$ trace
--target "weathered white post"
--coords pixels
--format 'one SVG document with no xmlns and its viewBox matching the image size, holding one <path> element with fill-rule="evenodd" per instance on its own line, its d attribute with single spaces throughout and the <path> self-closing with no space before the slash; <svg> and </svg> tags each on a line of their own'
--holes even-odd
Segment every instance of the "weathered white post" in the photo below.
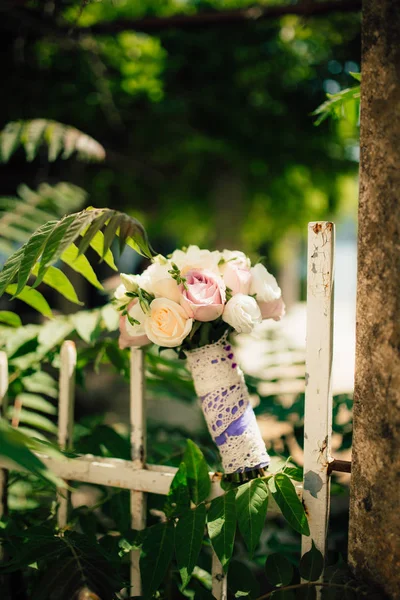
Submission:
<svg viewBox="0 0 400 600">
<path fill-rule="evenodd" d="M 75 380 L 75 372 L 77 355 L 75 345 L 73 341 L 67 340 L 62 345 L 60 355 L 59 394 L 58 417 L 58 433 L 57 437 L 59 446 L 61 450 L 66 450 L 72 448 L 72 439 L 74 420 Z M 58 491 L 57 497 L 58 501 L 57 519 L 58 525 L 61 529 L 67 525 L 70 500 L 70 492 L 66 489 Z"/>
<path fill-rule="evenodd" d="M 138 348 L 132 348 L 130 355 L 130 416 L 131 438 L 132 476 L 133 482 L 135 479 L 135 470 L 139 470 L 144 469 L 146 457 L 146 415 L 144 393 L 144 376 L 143 351 Z M 131 523 L 132 529 L 141 530 L 145 528 L 146 524 L 146 495 L 143 491 L 131 490 L 130 494 L 131 514 Z M 133 550 L 131 554 L 131 584 L 132 588 L 130 594 L 134 596 L 141 596 L 141 580 L 139 563 L 140 559 L 140 550 Z"/>
<path fill-rule="evenodd" d="M 311 548 L 311 539 L 324 556 L 329 515 L 330 491 L 330 476 L 327 468 L 331 459 L 330 452 L 332 424 L 332 404 L 331 377 L 333 342 L 333 295 L 334 263 L 334 225 L 330 222 L 311 222 L 308 227 L 308 265 L 307 288 L 306 379 L 304 432 L 304 469 L 303 500 L 308 516 L 311 536 L 302 538 L 302 555 Z"/>
</svg>

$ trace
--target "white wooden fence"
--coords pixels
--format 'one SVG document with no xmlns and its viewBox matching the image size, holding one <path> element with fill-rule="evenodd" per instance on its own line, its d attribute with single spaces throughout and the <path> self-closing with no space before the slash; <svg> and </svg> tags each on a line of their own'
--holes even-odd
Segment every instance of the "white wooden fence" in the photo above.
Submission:
<svg viewBox="0 0 400 600">
<path fill-rule="evenodd" d="M 309 520 L 311 535 L 302 539 L 302 554 L 309 549 L 312 539 L 321 552 L 325 554 L 327 530 L 329 516 L 330 474 L 332 470 L 349 470 L 349 465 L 332 459 L 330 453 L 332 410 L 331 379 L 333 318 L 334 239 L 334 225 L 329 222 L 309 223 L 308 236 L 307 334 L 306 353 L 306 380 L 304 442 L 304 482 L 299 488 Z M 146 416 L 144 391 L 143 353 L 141 349 L 131 349 L 130 360 L 130 395 L 131 461 L 87 455 L 76 458 L 56 458 L 39 454 L 40 459 L 57 475 L 66 480 L 78 481 L 130 490 L 131 498 L 131 526 L 137 530 L 144 529 L 146 522 L 146 493 L 167 494 L 176 468 L 146 464 Z M 71 447 L 73 421 L 76 350 L 73 341 L 65 341 L 61 350 L 60 385 L 58 419 L 58 441 L 61 447 L 66 449 Z M 217 600 L 225 600 L 227 596 L 227 580 L 219 561 L 214 553 L 212 565 L 212 593 Z M 141 593 L 139 564 L 140 550 L 134 550 L 131 557 L 131 594 L 137 596 Z M 7 361 L 4 353 L 0 353 L 0 407 L 5 404 L 7 388 Z M 5 509 L 7 476 L 6 470 L 10 465 L 2 459 L 0 467 L 0 518 Z M 58 525 L 63 528 L 68 520 L 69 501 L 68 493 L 59 492 Z M 221 494 L 220 483 L 210 474 L 212 484 L 211 498 Z"/>
</svg>

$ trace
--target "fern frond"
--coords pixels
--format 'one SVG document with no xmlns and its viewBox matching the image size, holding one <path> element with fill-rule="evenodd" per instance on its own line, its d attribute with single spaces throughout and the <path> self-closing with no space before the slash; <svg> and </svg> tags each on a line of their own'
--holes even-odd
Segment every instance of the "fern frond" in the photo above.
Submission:
<svg viewBox="0 0 400 600">
<path fill-rule="evenodd" d="M 35 120 L 10 122 L 5 127 L 0 133 L 0 162 L 7 163 L 18 147 L 23 147 L 28 161 L 33 161 L 42 145 L 46 144 L 48 148 L 48 160 L 52 162 L 59 158 L 67 159 L 75 152 L 78 159 L 86 161 L 103 161 L 106 155 L 104 147 L 91 137 L 71 126 L 47 119 L 33 119 Z"/>
<path fill-rule="evenodd" d="M 11 198 L 0 198 L 0 236 L 3 242 L 7 240 L 6 247 L 0 246 L 0 253 L 9 256 L 13 250 L 13 245 L 26 243 L 32 234 L 38 226 L 52 219 L 58 219 L 64 214 L 78 209 L 85 203 L 87 195 L 84 190 L 71 184 L 63 182 L 53 186 L 43 183 L 38 188 L 36 192 L 24 185 L 20 185 L 17 190 L 19 197 Z"/>
<path fill-rule="evenodd" d="M 27 288 L 28 278 L 33 275 L 37 276 L 32 288 L 36 287 L 43 281 L 55 287 L 61 285 L 60 273 L 51 266 L 60 259 L 73 267 L 73 262 L 85 258 L 84 264 L 79 268 L 86 271 L 85 277 L 89 279 L 87 272 L 88 261 L 83 254 L 89 246 L 93 247 L 97 253 L 101 253 L 101 258 L 106 260 L 110 253 L 110 248 L 115 236 L 119 236 L 121 252 L 126 243 L 143 256 L 151 258 L 153 253 L 142 225 L 135 219 L 126 214 L 110 209 L 91 208 L 65 216 L 58 221 L 52 220 L 44 224 L 35 231 L 24 245 L 8 258 L 0 274 L 0 296 L 6 291 L 20 298 Z M 63 278 L 64 295 L 68 292 L 70 299 L 73 292 L 70 287 L 66 286 L 68 280 Z M 78 250 L 75 244 L 79 239 L 81 246 Z M 105 227 L 104 236 L 100 230 L 103 225 Z M 108 264 L 113 265 L 113 261 L 108 258 Z"/>
</svg>

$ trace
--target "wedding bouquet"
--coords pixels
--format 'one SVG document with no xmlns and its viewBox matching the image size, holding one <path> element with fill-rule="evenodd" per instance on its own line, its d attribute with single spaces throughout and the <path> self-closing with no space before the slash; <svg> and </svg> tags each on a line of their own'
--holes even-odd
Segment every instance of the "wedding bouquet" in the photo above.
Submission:
<svg viewBox="0 0 400 600">
<path fill-rule="evenodd" d="M 121 284 L 115 292 L 114 302 L 120 313 L 120 347 L 141 346 L 151 342 L 163 348 L 175 348 L 181 358 L 186 358 L 210 433 L 219 449 L 225 473 L 238 473 L 265 468 L 270 462 L 251 407 L 243 375 L 236 362 L 228 337 L 231 332 L 250 333 L 256 324 L 267 318 L 280 320 L 285 310 L 280 289 L 275 279 L 262 264 L 251 265 L 250 259 L 240 251 L 211 251 L 190 245 L 187 249 L 176 250 L 166 258 L 160 255 L 154 257 L 151 265 L 140 275 L 121 274 Z"/>
</svg>

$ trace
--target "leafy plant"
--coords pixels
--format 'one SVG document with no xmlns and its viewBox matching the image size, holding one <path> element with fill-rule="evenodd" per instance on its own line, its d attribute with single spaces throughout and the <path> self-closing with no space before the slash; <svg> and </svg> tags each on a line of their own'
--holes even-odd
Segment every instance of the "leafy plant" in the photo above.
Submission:
<svg viewBox="0 0 400 600">
<path fill-rule="evenodd" d="M 51 163 L 58 158 L 67 159 L 75 152 L 78 159 L 83 160 L 102 161 L 105 157 L 105 151 L 102 145 L 91 137 L 75 128 L 58 122 L 46 119 L 35 119 L 26 121 L 21 120 L 8 123 L 0 133 L 0 162 L 6 163 L 20 146 L 24 148 L 27 161 L 33 161 L 42 145 L 48 145 L 48 159 Z"/>
<path fill-rule="evenodd" d="M 355 115 L 355 121 L 357 122 L 359 118 L 360 102 L 360 85 L 345 89 L 335 94 L 327 94 L 328 99 L 313 111 L 312 115 L 319 117 L 315 120 L 315 125 L 319 125 L 329 117 L 336 119 L 338 119 L 347 115 Z M 353 78 L 360 82 L 361 82 L 361 73 L 350 73 Z"/>
<path fill-rule="evenodd" d="M 11 466 L 13 462 L 36 476 L 64 488 L 63 482 L 49 471 L 33 451 L 43 451 L 43 446 L 40 442 L 25 435 L 21 432 L 10 426 L 5 419 L 0 418 L 0 456 L 11 461 Z"/>
<path fill-rule="evenodd" d="M 44 224 L 49 220 L 58 219 L 66 213 L 73 211 L 82 207 L 87 198 L 86 192 L 79 187 L 66 182 L 62 182 L 52 186 L 42 183 L 35 192 L 26 185 L 20 185 L 17 189 L 18 197 L 0 197 L 0 230 L 2 238 L 0 242 L 0 252 L 6 256 L 12 254 L 16 246 L 26 243 L 37 227 Z"/>
<path fill-rule="evenodd" d="M 90 246 L 97 252 L 101 259 L 106 261 L 110 266 L 115 267 L 110 248 L 115 236 L 119 237 L 120 252 L 127 244 L 146 257 L 151 257 L 152 253 L 145 231 L 140 223 L 134 218 L 126 214 L 110 209 L 89 208 L 80 212 L 68 215 L 57 221 L 49 221 L 37 229 L 26 243 L 7 259 L 0 276 L 0 297 L 5 291 L 13 297 L 20 297 L 29 303 L 46 316 L 51 316 L 51 312 L 42 295 L 34 289 L 43 281 L 56 289 L 73 301 L 80 303 L 73 287 L 62 271 L 53 266 L 59 259 L 76 270 L 93 283 L 93 272 L 87 260 L 81 261 Z M 32 288 L 26 285 L 31 274 L 36 277 Z M 104 226 L 104 234 L 100 231 Z M 73 242 L 79 242 L 79 246 Z"/>
</svg>

